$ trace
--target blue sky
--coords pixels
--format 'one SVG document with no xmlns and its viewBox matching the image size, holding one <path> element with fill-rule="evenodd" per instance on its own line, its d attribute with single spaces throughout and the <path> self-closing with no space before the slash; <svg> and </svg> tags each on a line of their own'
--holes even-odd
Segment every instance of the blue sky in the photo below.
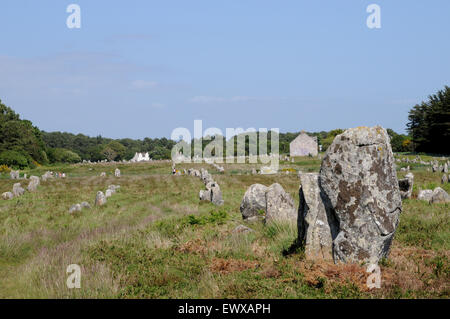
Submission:
<svg viewBox="0 0 450 319">
<path fill-rule="evenodd" d="M 0 5 L 0 99 L 44 131 L 64 131 L 117 138 L 169 137 L 175 127 L 185 127 L 193 131 L 193 120 L 203 119 L 203 127 L 217 127 L 223 130 L 227 127 L 279 128 L 281 132 L 306 130 L 315 131 L 379 124 L 404 133 L 408 109 L 450 83 L 450 0 L 418 1 L 397 0 L 393 1 L 333 1 L 196 0 L 182 1 L 28 0 L 1 0 Z M 66 8 L 71 2 L 81 6 L 81 29 L 68 29 Z M 381 7 L 381 29 L 368 29 L 366 7 L 373 2 Z"/>
</svg>

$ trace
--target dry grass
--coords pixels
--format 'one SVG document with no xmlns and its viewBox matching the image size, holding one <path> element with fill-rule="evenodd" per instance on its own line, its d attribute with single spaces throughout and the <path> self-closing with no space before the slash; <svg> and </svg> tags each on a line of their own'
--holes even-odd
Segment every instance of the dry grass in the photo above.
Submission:
<svg viewBox="0 0 450 319">
<path fill-rule="evenodd" d="M 298 205 L 299 178 L 295 174 L 263 175 L 251 175 L 252 166 L 240 164 L 225 164 L 225 174 L 221 174 L 207 164 L 192 164 L 185 167 L 206 167 L 222 189 L 225 205 L 219 208 L 207 203 L 199 203 L 197 192 L 205 186 L 198 178 L 171 175 L 171 162 L 157 162 L 148 164 L 118 165 L 122 172 L 122 178 L 113 178 L 114 164 L 64 166 L 55 170 L 68 172 L 69 178 L 43 182 L 36 193 L 26 193 L 22 198 L 0 202 L 0 297 L 19 298 L 245 298 L 384 298 L 388 297 L 413 298 L 448 298 L 450 277 L 449 265 L 450 241 L 448 204 L 430 205 L 419 202 L 415 198 L 405 201 L 399 229 L 389 259 L 381 264 L 382 288 L 367 290 L 366 283 L 368 275 L 362 265 L 340 265 L 304 261 L 302 251 L 285 256 L 282 252 L 291 246 L 297 235 L 296 225 L 265 225 L 257 223 L 247 225 L 255 231 L 243 234 L 235 234 L 231 231 L 243 222 L 238 208 L 247 187 L 254 183 L 268 185 L 278 182 L 292 195 Z M 87 200 L 92 206 L 97 190 L 105 190 L 110 184 L 121 185 L 120 190 L 108 200 L 107 205 L 69 215 L 67 210 L 72 204 Z M 440 183 L 440 176 L 426 171 L 423 167 L 412 166 L 416 177 L 414 195 L 420 189 Z M 82 288 L 70 290 L 66 286 L 66 267 L 74 262 L 82 268 Z M 282 163 L 283 167 L 304 170 L 317 169 L 317 159 L 299 158 L 296 163 Z M 0 192 L 11 189 L 14 181 L 0 178 Z M 210 213 L 220 211 L 226 217 L 215 220 Z M 189 223 L 190 216 L 201 219 L 203 224 Z M 48 168 L 40 168 L 27 174 L 43 173 Z M 109 175 L 105 178 L 98 177 L 103 170 Z"/>
</svg>

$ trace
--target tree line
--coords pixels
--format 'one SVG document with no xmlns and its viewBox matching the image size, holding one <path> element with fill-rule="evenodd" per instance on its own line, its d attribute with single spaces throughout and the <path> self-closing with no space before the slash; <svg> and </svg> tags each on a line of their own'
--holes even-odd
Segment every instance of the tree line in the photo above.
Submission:
<svg viewBox="0 0 450 319">
<path fill-rule="evenodd" d="M 64 132 L 48 132 L 42 131 L 27 120 L 23 119 L 9 107 L 3 104 L 0 99 L 0 164 L 15 168 L 36 167 L 37 165 L 59 163 L 77 163 L 83 160 L 98 161 L 106 159 L 110 161 L 130 160 L 138 152 L 148 152 L 150 157 L 155 160 L 171 158 L 172 149 L 177 142 L 166 138 L 122 139 L 113 139 L 100 136 L 92 137 L 82 134 L 75 134 Z M 446 85 L 444 89 L 430 96 L 429 100 L 414 106 L 409 113 L 407 128 L 408 135 L 395 133 L 392 129 L 387 129 L 394 152 L 425 152 L 443 154 L 450 154 L 448 141 L 450 136 L 450 88 Z M 267 132 L 267 152 L 271 151 L 271 134 L 278 134 L 279 154 L 289 154 L 289 144 L 298 136 L 299 132 L 292 132 L 283 133 Z M 321 151 L 325 151 L 337 135 L 342 133 L 344 129 L 335 129 L 330 131 L 311 132 L 307 134 L 317 137 L 318 144 L 323 146 Z M 215 136 L 208 140 L 202 140 L 202 151 L 213 140 L 222 139 L 223 147 L 223 154 L 226 154 L 226 148 L 228 144 L 224 136 Z M 244 136 L 245 142 L 245 152 L 248 156 L 252 141 L 248 136 Z M 233 138 L 234 156 L 237 152 L 237 138 Z M 190 144 L 194 155 L 194 139 Z"/>
</svg>

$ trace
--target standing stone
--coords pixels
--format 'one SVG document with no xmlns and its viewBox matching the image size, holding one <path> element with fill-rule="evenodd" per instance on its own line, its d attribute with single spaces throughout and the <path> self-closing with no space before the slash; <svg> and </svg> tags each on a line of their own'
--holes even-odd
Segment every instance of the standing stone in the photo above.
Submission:
<svg viewBox="0 0 450 319">
<path fill-rule="evenodd" d="M 406 178 L 398 180 L 401 197 L 402 199 L 406 199 L 411 198 L 413 189 L 414 177 L 415 176 L 411 173 L 407 173 L 405 177 Z"/>
<path fill-rule="evenodd" d="M 386 130 L 377 126 L 372 128 L 364 127 L 352 128 L 337 136 L 328 148 L 320 169 L 320 186 L 323 191 L 326 208 L 332 211 L 339 222 L 339 232 L 333 242 L 333 257 L 336 263 L 341 262 L 358 262 L 362 261 L 376 263 L 383 257 L 387 257 L 394 234 L 398 224 L 402 206 L 401 197 L 394 164 L 394 159 Z"/>
<path fill-rule="evenodd" d="M 448 183 L 449 180 L 446 174 L 444 174 L 441 179 L 441 183 L 444 184 Z"/>
<path fill-rule="evenodd" d="M 298 214 L 294 204 L 294 200 L 292 198 L 283 188 L 280 184 L 274 183 L 267 189 L 265 197 L 266 197 L 266 209 L 265 222 L 269 223 L 273 221 L 291 221 L 296 222 Z"/>
<path fill-rule="evenodd" d="M 53 174 L 51 172 L 47 171 L 43 176 L 42 174 L 42 181 L 46 181 L 48 179 L 53 178 Z"/>
<path fill-rule="evenodd" d="M 309 260 L 318 260 L 333 261 L 332 252 L 332 238 L 336 236 L 338 224 L 332 215 L 329 216 L 321 197 L 321 191 L 319 187 L 319 177 L 317 173 L 306 173 L 300 175 L 301 181 L 301 186 L 299 192 L 299 197 L 300 201 L 298 213 L 298 240 L 305 249 L 305 257 Z"/>
<path fill-rule="evenodd" d="M 105 193 L 105 197 L 108 198 L 112 196 L 113 192 L 113 190 L 109 189 L 107 189 Z"/>
<path fill-rule="evenodd" d="M 443 168 L 444 173 L 448 173 L 448 166 L 447 162 L 445 162 Z"/>
<path fill-rule="evenodd" d="M 433 191 L 428 189 L 424 190 L 420 190 L 418 196 L 418 200 L 420 200 L 430 202 L 432 198 L 433 194 Z"/>
<path fill-rule="evenodd" d="M 31 176 L 30 179 L 30 181 L 27 187 L 27 190 L 31 192 L 37 191 L 36 190 L 39 185 L 40 185 L 40 181 L 39 177 L 35 176 Z"/>
<path fill-rule="evenodd" d="M 11 180 L 12 179 L 19 179 L 19 171 L 15 171 L 11 170 L 10 173 Z"/>
<path fill-rule="evenodd" d="M 17 197 L 21 196 L 25 193 L 25 189 L 22 188 L 20 183 L 15 183 L 13 186 L 13 190 L 12 192 L 15 197 Z"/>
<path fill-rule="evenodd" d="M 240 206 L 240 211 L 244 219 L 248 219 L 248 218 L 261 216 L 261 211 L 265 212 L 266 208 L 266 191 L 269 188 L 261 184 L 252 184 L 247 190 L 244 196 Z"/>
<path fill-rule="evenodd" d="M 202 200 L 206 201 L 210 201 L 211 197 L 211 190 L 209 189 L 210 190 L 206 189 L 208 190 L 200 190 L 199 195 L 199 199 Z"/>
<path fill-rule="evenodd" d="M 6 192 L 2 194 L 2 199 L 5 200 L 9 200 L 13 199 L 14 195 L 12 192 Z"/>
<path fill-rule="evenodd" d="M 210 201 L 214 204 L 219 206 L 224 204 L 224 202 L 222 198 L 222 193 L 219 186 L 216 182 L 211 182 L 206 185 L 206 190 L 201 190 L 199 194 L 200 200 L 203 200 Z"/>
<path fill-rule="evenodd" d="M 433 191 L 432 197 L 430 201 L 430 203 L 446 203 L 450 202 L 450 196 L 446 191 L 439 187 L 436 187 Z"/>
<path fill-rule="evenodd" d="M 213 183 L 208 184 L 211 191 L 211 202 L 216 205 L 220 206 L 223 205 L 224 202 L 222 198 L 222 193 L 218 183 L 215 182 Z M 208 189 L 208 185 L 206 188 Z"/>
<path fill-rule="evenodd" d="M 115 170 L 114 176 L 115 174 L 115 177 L 120 177 L 121 176 L 121 172 L 117 167 Z"/>
<path fill-rule="evenodd" d="M 95 206 L 102 206 L 107 203 L 105 202 L 107 201 L 105 196 L 103 192 L 99 191 L 98 190 L 95 201 Z"/>
<path fill-rule="evenodd" d="M 100 175 L 100 177 L 106 177 L 106 172 L 102 172 Z"/>
</svg>

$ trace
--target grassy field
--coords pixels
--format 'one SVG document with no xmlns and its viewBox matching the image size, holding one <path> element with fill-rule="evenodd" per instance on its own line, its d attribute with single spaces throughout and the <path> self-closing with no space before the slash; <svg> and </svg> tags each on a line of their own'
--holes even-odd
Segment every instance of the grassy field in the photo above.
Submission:
<svg viewBox="0 0 450 319">
<path fill-rule="evenodd" d="M 403 211 L 389 259 L 381 262 L 382 288 L 369 290 L 365 286 L 367 274 L 363 265 L 338 265 L 304 261 L 302 251 L 290 249 L 297 235 L 297 227 L 287 224 L 275 224 L 268 226 L 257 223 L 247 224 L 255 231 L 243 234 L 233 234 L 233 228 L 244 223 L 238 208 L 247 187 L 255 183 L 269 185 L 277 181 L 292 195 L 298 205 L 299 179 L 295 173 L 274 175 L 250 175 L 254 166 L 242 164 L 224 164 L 225 173 L 221 174 L 209 164 L 180 165 L 181 168 L 207 168 L 221 187 L 225 204 L 220 207 L 198 200 L 198 192 L 205 187 L 199 178 L 187 176 L 171 176 L 171 162 L 155 162 L 138 164 L 100 164 L 42 167 L 24 173 L 41 176 L 46 170 L 68 173 L 68 178 L 42 182 L 37 191 L 9 201 L 0 201 L 0 298 L 449 298 L 450 269 L 449 262 L 450 243 L 449 204 L 430 204 L 416 200 L 418 190 L 440 186 L 450 193 L 450 184 L 440 185 L 441 173 L 431 173 L 419 164 L 398 163 L 398 168 L 410 165 L 415 177 L 413 198 L 403 201 Z M 281 168 L 307 171 L 318 171 L 321 160 L 310 158 L 297 158 L 295 163 L 281 162 Z M 79 264 L 82 270 L 81 289 L 68 289 L 66 267 L 71 264 Z M 110 184 L 122 185 L 104 207 L 93 207 L 96 191 L 105 191 Z M 67 213 L 72 204 L 88 201 L 93 208 L 72 214 Z M 0 177 L 0 193 L 10 191 L 14 182 L 5 175 Z M 113 172 L 117 166 L 122 172 L 122 177 L 115 178 Z M 107 177 L 99 177 L 101 172 L 107 172 Z M 398 171 L 401 178 L 406 173 Z"/>
</svg>

